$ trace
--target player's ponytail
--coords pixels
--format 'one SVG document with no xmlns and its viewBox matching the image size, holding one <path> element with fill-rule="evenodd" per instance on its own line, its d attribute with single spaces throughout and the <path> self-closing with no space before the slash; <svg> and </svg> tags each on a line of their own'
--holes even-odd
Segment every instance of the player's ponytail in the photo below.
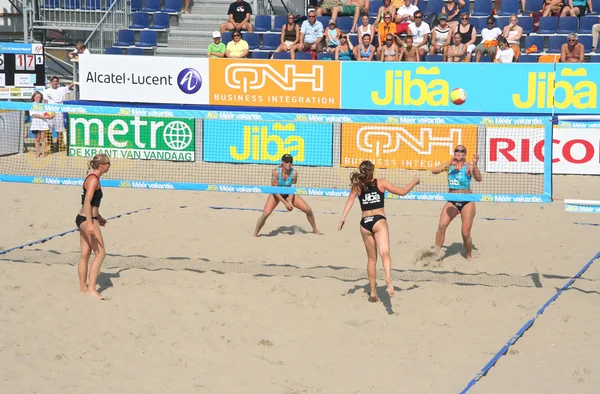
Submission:
<svg viewBox="0 0 600 394">
<path fill-rule="evenodd" d="M 109 162 L 109 158 L 108 155 L 104 154 L 98 154 L 93 157 L 93 159 L 89 161 L 88 166 L 88 170 L 91 170 L 98 169 L 100 165 L 105 164 Z"/>
<path fill-rule="evenodd" d="M 374 177 L 374 165 L 371 161 L 365 160 L 360 164 L 358 172 L 353 172 L 350 177 L 351 184 L 351 188 L 359 190 L 365 190 L 372 184 Z"/>
</svg>

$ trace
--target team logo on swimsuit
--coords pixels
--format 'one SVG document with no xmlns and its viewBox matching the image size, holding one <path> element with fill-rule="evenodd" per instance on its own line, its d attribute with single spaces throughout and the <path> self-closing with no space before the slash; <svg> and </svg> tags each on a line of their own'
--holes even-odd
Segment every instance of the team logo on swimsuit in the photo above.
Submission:
<svg viewBox="0 0 600 394">
<path fill-rule="evenodd" d="M 202 78 L 199 72 L 192 68 L 184 68 L 178 75 L 177 80 L 178 86 L 181 91 L 186 94 L 193 94 L 199 91 L 202 85 Z"/>
<path fill-rule="evenodd" d="M 380 197 L 377 193 L 373 192 L 365 195 L 362 200 L 363 204 L 373 204 L 378 203 L 381 201 Z"/>
</svg>

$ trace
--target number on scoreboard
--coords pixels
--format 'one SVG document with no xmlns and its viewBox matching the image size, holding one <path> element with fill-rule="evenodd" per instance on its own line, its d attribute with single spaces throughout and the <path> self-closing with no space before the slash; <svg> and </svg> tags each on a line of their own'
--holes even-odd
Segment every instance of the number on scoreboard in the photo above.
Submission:
<svg viewBox="0 0 600 394">
<path fill-rule="evenodd" d="M 5 69 L 5 67 L 4 54 L 0 54 L 0 71 L 6 70 Z"/>
<path fill-rule="evenodd" d="M 15 70 L 25 70 L 25 68 L 26 58 L 25 60 L 26 55 L 22 54 L 18 54 L 16 55 L 15 56 Z"/>
<path fill-rule="evenodd" d="M 35 71 L 35 64 L 36 66 L 35 59 L 35 55 L 28 55 L 30 54 L 24 56 L 26 56 L 25 60 L 26 62 L 26 67 L 25 69 L 29 71 Z"/>
</svg>

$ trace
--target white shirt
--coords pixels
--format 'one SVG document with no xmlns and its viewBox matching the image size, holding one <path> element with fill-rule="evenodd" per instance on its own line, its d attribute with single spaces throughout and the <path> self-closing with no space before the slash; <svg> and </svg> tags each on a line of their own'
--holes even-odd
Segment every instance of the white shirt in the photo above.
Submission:
<svg viewBox="0 0 600 394">
<path fill-rule="evenodd" d="M 33 116 L 34 115 L 43 115 L 45 111 L 30 111 L 31 121 L 30 129 L 35 131 L 40 130 L 50 130 L 49 124 L 47 120 L 45 119 L 40 119 Z"/>
<path fill-rule="evenodd" d="M 397 11 L 397 15 L 400 16 L 408 14 L 409 15 L 414 16 L 414 12 L 418 11 L 419 9 L 418 7 L 412 4 L 408 7 L 404 6 L 399 7 Z M 407 19 L 405 19 L 400 22 L 410 22 L 410 19 L 405 18 Z"/>
<path fill-rule="evenodd" d="M 481 34 L 482 38 L 482 42 L 496 40 L 501 34 L 502 36 L 502 31 L 497 27 L 495 27 L 491 29 L 486 28 L 482 29 Z"/>
<path fill-rule="evenodd" d="M 496 53 L 496 60 L 500 63 L 513 63 L 513 59 L 515 54 L 513 49 L 509 47 L 508 46 L 506 50 L 501 50 L 499 47 Z"/>
<path fill-rule="evenodd" d="M 409 24 L 408 28 L 411 33 L 413 37 L 413 44 L 416 46 L 420 45 L 426 38 L 426 37 L 431 31 L 429 26 L 426 22 L 422 22 L 420 26 L 417 26 L 414 22 Z"/>
<path fill-rule="evenodd" d="M 55 89 L 51 88 L 46 88 L 44 92 L 44 99 L 48 101 L 48 103 L 53 104 L 62 104 L 65 98 L 69 93 L 69 89 L 65 86 L 59 87 Z"/>
<path fill-rule="evenodd" d="M 78 52 L 79 51 L 75 50 L 71 52 L 73 55 L 90 54 L 90 52 L 86 47 L 82 53 L 78 53 Z"/>
</svg>

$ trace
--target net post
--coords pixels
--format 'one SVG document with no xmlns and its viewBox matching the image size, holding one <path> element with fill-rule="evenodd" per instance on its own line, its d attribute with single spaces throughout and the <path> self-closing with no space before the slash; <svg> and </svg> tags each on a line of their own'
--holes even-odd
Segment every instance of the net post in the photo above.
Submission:
<svg viewBox="0 0 600 394">
<path fill-rule="evenodd" d="M 553 149 L 553 117 L 545 118 L 545 130 L 544 157 L 544 197 L 548 202 L 552 202 L 552 183 L 553 179 L 552 175 L 553 167 L 552 169 Z"/>
</svg>

